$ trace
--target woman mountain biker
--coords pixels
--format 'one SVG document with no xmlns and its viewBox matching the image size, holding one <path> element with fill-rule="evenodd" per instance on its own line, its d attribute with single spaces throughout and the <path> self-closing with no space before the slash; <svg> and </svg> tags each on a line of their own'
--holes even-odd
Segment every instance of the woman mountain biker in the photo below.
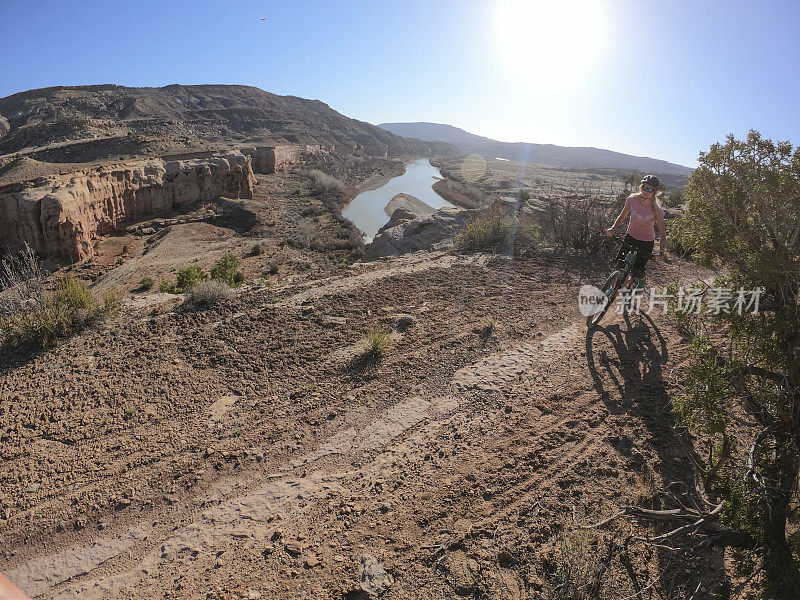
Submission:
<svg viewBox="0 0 800 600">
<path fill-rule="evenodd" d="M 638 279 L 637 289 L 643 289 L 645 285 L 645 268 L 654 248 L 654 225 L 658 226 L 660 241 L 658 258 L 663 259 L 666 247 L 666 237 L 664 221 L 664 212 L 655 196 L 660 184 L 658 178 L 653 175 L 647 175 L 640 182 L 639 193 L 630 195 L 626 200 L 624 207 L 610 228 L 604 230 L 609 237 L 613 237 L 614 232 L 630 213 L 631 217 L 625 237 L 614 261 L 619 269 L 623 263 L 625 257 L 632 249 L 637 253 L 631 272 L 632 276 Z"/>
</svg>

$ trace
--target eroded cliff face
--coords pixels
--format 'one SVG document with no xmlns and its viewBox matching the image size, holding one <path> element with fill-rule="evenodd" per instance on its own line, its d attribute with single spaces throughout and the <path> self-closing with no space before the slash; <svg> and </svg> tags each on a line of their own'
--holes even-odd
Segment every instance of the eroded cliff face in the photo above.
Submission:
<svg viewBox="0 0 800 600">
<path fill-rule="evenodd" d="M 159 159 L 93 168 L 45 178 L 33 182 L 0 188 L 0 249 L 15 251 L 22 249 L 26 242 L 37 252 L 72 261 L 81 260 L 93 255 L 93 242 L 96 237 L 122 229 L 127 223 L 151 214 L 167 213 L 201 201 L 209 201 L 222 196 L 233 198 L 251 198 L 255 182 L 250 157 L 237 152 L 200 159 L 168 162 Z"/>
<path fill-rule="evenodd" d="M 321 145 L 282 144 L 272 146 L 261 146 L 241 148 L 243 153 L 251 158 L 253 171 L 262 174 L 271 174 L 289 169 L 294 165 L 304 163 L 315 154 L 323 150 Z"/>
</svg>

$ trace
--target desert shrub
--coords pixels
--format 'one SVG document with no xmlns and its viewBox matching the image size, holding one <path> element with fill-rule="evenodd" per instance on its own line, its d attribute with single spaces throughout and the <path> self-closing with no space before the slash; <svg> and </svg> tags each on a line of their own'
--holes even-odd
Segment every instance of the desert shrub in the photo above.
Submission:
<svg viewBox="0 0 800 600">
<path fill-rule="evenodd" d="M 454 241 L 456 247 L 459 251 L 468 253 L 477 252 L 502 252 L 506 253 L 523 254 L 532 249 L 538 236 L 538 227 L 527 217 L 521 219 L 508 212 L 506 208 L 495 205 L 487 212 L 466 225 L 465 229 L 457 235 Z"/>
<path fill-rule="evenodd" d="M 318 204 L 313 204 L 303 208 L 301 212 L 301 216 L 306 217 L 313 217 L 322 215 L 326 213 L 326 211 L 324 207 Z"/>
<path fill-rule="evenodd" d="M 259 256 L 264 254 L 265 250 L 262 244 L 258 243 L 256 243 L 252 248 L 250 252 L 250 256 Z"/>
<path fill-rule="evenodd" d="M 497 214 L 478 218 L 468 224 L 462 232 L 455 238 L 455 244 L 458 249 L 464 252 L 476 252 L 485 251 L 496 252 L 509 250 L 513 234 L 517 225 L 516 219 Z"/>
<path fill-rule="evenodd" d="M 190 288 L 198 283 L 207 279 L 207 275 L 199 265 L 193 265 L 181 270 L 177 273 L 175 291 L 177 293 L 183 293 L 189 290 Z"/>
<path fill-rule="evenodd" d="M 121 298 L 115 291 L 105 291 L 102 297 L 103 305 L 103 309 L 106 314 L 115 314 L 119 312 L 121 308 Z"/>
<path fill-rule="evenodd" d="M 279 272 L 279 268 L 278 264 L 274 263 L 270 263 L 268 266 L 267 273 L 270 275 L 274 275 L 278 273 Z"/>
<path fill-rule="evenodd" d="M 221 281 L 232 287 L 240 285 L 244 279 L 242 274 L 238 272 L 239 260 L 233 254 L 227 253 L 212 267 L 210 274 L 212 279 Z"/>
<path fill-rule="evenodd" d="M 363 356 L 372 359 L 377 360 L 383 357 L 390 342 L 390 335 L 382 331 L 373 329 L 368 331 L 365 336 L 363 341 L 364 345 L 364 349 Z"/>
<path fill-rule="evenodd" d="M 150 277 L 145 277 L 140 280 L 139 284 L 138 289 L 142 291 L 149 291 L 155 286 L 155 281 Z"/>
<path fill-rule="evenodd" d="M 681 191 L 674 191 L 664 197 L 662 203 L 665 206 L 672 208 L 678 208 L 684 204 L 684 193 Z"/>
<path fill-rule="evenodd" d="M 308 173 L 312 180 L 317 191 L 332 191 L 346 192 L 346 185 L 336 178 L 317 169 L 311 169 Z"/>
<path fill-rule="evenodd" d="M 56 291 L 48 292 L 45 287 L 44 274 L 36 257 L 28 247 L 21 255 L 3 260 L 0 264 L 0 346 L 7 348 L 43 348 L 51 346 L 59 339 L 77 332 L 106 312 L 104 308 L 100 308 L 85 284 L 68 275 L 56 281 Z"/>
<path fill-rule="evenodd" d="M 610 555 L 608 541 L 604 547 L 596 536 L 581 532 L 560 535 L 556 546 L 543 561 L 544 580 L 543 597 L 548 600 L 591 600 L 608 596 L 609 589 L 604 589 L 603 582 L 604 574 L 608 571 Z M 622 597 L 627 595 L 615 589 L 611 597 Z"/>
<path fill-rule="evenodd" d="M 173 293 L 175 289 L 174 286 L 169 283 L 166 279 L 162 279 L 159 285 L 159 291 L 162 293 Z"/>
<path fill-rule="evenodd" d="M 552 198 L 547 201 L 543 218 L 543 234 L 557 246 L 567 248 L 580 249 L 595 252 L 607 246 L 609 242 L 603 231 L 606 222 L 610 221 L 609 217 L 613 209 L 607 202 L 603 202 L 600 198 L 589 196 L 568 198 Z"/>
<path fill-rule="evenodd" d="M 187 305 L 200 308 L 210 307 L 232 299 L 236 293 L 224 282 L 218 279 L 212 279 L 198 282 L 187 291 L 185 301 Z"/>
<path fill-rule="evenodd" d="M 690 365 L 683 373 L 682 392 L 673 398 L 673 406 L 683 421 L 711 444 L 726 440 L 741 453 L 715 470 L 718 483 L 711 491 L 715 503 L 722 502 L 721 522 L 743 535 L 727 539 L 750 539 L 763 567 L 763 596 L 770 598 L 800 598 L 800 571 L 797 560 L 800 550 L 800 531 L 789 519 L 796 501 L 800 469 L 800 402 L 800 242 L 800 148 L 795 149 L 787 142 L 774 143 L 752 130 L 744 141 L 729 136 L 724 144 L 714 144 L 708 152 L 700 152 L 698 168 L 692 173 L 685 193 L 688 200 L 680 225 L 681 243 L 693 249 L 693 256 L 701 263 L 715 266 L 726 274 L 714 282 L 715 294 L 732 294 L 730 309 L 716 314 L 700 313 L 701 322 L 691 346 Z M 760 305 L 737 310 L 733 301 L 738 301 L 737 290 L 746 290 L 745 300 L 752 303 L 756 294 Z M 742 413 L 751 425 L 746 433 L 741 430 Z M 710 470 L 715 458 L 708 456 Z"/>
<path fill-rule="evenodd" d="M 87 286 L 71 275 L 67 275 L 57 281 L 56 287 L 56 291 L 54 300 L 58 303 L 62 303 L 71 308 L 77 310 L 89 310 L 94 307 L 95 302 L 93 297 Z"/>
<path fill-rule="evenodd" d="M 523 189 L 519 191 L 516 198 L 522 202 L 526 202 L 530 200 L 532 196 L 531 195 L 530 191 L 526 189 Z"/>
</svg>

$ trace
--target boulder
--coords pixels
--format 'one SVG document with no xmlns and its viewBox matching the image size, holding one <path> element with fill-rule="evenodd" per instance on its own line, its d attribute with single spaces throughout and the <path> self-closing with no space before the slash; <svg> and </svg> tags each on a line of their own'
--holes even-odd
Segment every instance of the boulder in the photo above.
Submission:
<svg viewBox="0 0 800 600">
<path fill-rule="evenodd" d="M 396 256 L 420 250 L 428 250 L 445 247 L 451 244 L 455 235 L 462 230 L 477 211 L 469 210 L 463 210 L 448 207 L 435 212 L 430 217 L 405 221 L 400 220 L 390 227 L 391 221 L 379 231 L 371 243 L 366 246 L 365 255 L 365 260 L 373 260 L 387 256 Z"/>
</svg>

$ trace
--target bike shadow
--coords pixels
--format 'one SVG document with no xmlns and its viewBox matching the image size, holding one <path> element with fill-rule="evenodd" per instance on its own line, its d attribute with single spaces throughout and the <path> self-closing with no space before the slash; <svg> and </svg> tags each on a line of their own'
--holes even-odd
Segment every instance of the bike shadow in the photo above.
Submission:
<svg viewBox="0 0 800 600">
<path fill-rule="evenodd" d="M 587 331 L 585 345 L 586 358 L 596 392 L 612 415 L 628 415 L 634 418 L 623 425 L 616 419 L 616 429 L 608 439 L 628 468 L 656 471 L 667 489 L 687 503 L 694 494 L 694 472 L 684 453 L 686 445 L 677 430 L 667 383 L 669 354 L 668 340 L 649 315 L 641 312 L 637 314 L 623 314 L 622 319 Z M 666 582 L 674 578 L 675 585 L 680 587 L 685 566 L 670 551 L 659 551 L 662 578 Z M 724 573 L 724 553 L 709 550 L 706 559 L 713 572 Z M 700 573 L 695 573 L 689 578 L 684 578 L 683 584 L 688 587 L 710 582 Z M 652 453 L 645 448 L 652 448 L 656 456 L 647 456 Z"/>
</svg>

